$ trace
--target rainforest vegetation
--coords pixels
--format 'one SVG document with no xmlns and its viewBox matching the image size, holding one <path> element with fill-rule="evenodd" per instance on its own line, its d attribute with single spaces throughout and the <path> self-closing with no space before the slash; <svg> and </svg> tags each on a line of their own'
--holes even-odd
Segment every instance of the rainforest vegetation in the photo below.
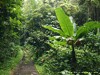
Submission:
<svg viewBox="0 0 100 75">
<path fill-rule="evenodd" d="M 8 75 L 12 74 L 10 73 L 18 64 L 22 59 L 26 59 L 25 63 L 28 63 L 31 59 L 36 67 L 36 68 L 40 75 L 99 75 L 100 73 L 100 0 L 0 0 L 0 75 Z"/>
</svg>

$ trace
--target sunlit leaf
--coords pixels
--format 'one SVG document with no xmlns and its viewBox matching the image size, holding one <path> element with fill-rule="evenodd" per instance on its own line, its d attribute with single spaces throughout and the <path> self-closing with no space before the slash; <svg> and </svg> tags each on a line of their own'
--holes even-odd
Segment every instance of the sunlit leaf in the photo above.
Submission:
<svg viewBox="0 0 100 75">
<path fill-rule="evenodd" d="M 73 29 L 73 25 L 70 20 L 69 18 L 64 12 L 62 8 L 58 8 L 55 10 L 56 14 L 56 15 L 60 24 L 60 26 L 63 32 L 65 33 L 66 37 L 69 36 L 73 36 L 74 30 Z"/>
</svg>

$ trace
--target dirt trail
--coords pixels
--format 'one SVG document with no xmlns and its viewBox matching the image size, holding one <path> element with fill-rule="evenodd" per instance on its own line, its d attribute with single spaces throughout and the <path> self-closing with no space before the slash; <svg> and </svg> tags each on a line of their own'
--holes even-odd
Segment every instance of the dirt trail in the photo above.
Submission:
<svg viewBox="0 0 100 75">
<path fill-rule="evenodd" d="M 31 61 L 26 64 L 25 63 L 23 60 L 22 61 L 17 68 L 13 74 L 14 75 L 39 75 L 38 72 L 37 72 L 35 67 L 32 61 Z"/>
</svg>

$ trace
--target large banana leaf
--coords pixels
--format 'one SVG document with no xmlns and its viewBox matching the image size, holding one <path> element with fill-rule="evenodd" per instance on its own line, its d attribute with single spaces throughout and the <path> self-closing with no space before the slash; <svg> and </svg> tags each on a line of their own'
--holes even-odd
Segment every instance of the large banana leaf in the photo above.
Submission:
<svg viewBox="0 0 100 75">
<path fill-rule="evenodd" d="M 88 22 L 83 25 L 84 26 L 79 27 L 79 28 L 76 33 L 76 39 L 81 38 L 83 36 L 85 35 L 83 34 L 87 34 L 90 30 L 92 30 L 96 28 L 100 28 L 100 23 L 95 21 L 91 21 L 93 22 Z"/>
<path fill-rule="evenodd" d="M 55 10 L 56 14 L 56 15 L 60 24 L 60 26 L 63 32 L 65 33 L 66 37 L 69 36 L 73 36 L 74 30 L 73 29 L 73 25 L 70 20 L 69 18 L 64 12 L 62 8 L 58 8 Z"/>
<path fill-rule="evenodd" d="M 63 31 L 59 29 L 55 28 L 51 26 L 45 26 L 47 25 L 43 26 L 45 28 L 52 31 L 60 34 L 60 35 L 65 37 L 65 35 Z"/>
</svg>

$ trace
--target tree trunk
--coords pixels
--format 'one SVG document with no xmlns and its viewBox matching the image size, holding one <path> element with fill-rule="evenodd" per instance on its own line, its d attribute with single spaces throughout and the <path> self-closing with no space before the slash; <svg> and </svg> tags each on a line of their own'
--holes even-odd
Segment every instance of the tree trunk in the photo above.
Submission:
<svg viewBox="0 0 100 75">
<path fill-rule="evenodd" d="M 72 45 L 72 55 L 71 64 L 72 68 L 71 66 L 72 73 L 73 72 L 76 72 L 77 64 L 76 56 L 74 46 L 74 42 Z M 73 74 L 77 75 L 75 73 Z"/>
</svg>

